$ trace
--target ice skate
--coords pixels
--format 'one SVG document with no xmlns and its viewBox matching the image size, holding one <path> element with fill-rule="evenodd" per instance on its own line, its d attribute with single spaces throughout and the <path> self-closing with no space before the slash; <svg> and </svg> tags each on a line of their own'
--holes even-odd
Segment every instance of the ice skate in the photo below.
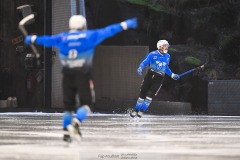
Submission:
<svg viewBox="0 0 240 160">
<path fill-rule="evenodd" d="M 144 112 L 140 110 L 140 111 L 137 112 L 137 117 L 141 118 Z"/>
<path fill-rule="evenodd" d="M 69 131 L 70 135 L 71 136 L 78 141 L 81 141 L 82 137 L 82 135 L 80 131 L 80 127 L 81 123 L 77 118 L 73 118 L 72 124 L 71 124 L 67 126 L 67 130 Z"/>
<path fill-rule="evenodd" d="M 72 141 L 72 140 L 69 133 L 67 129 L 62 129 L 64 130 L 63 141 L 68 142 L 66 143 L 71 143 Z"/>
<path fill-rule="evenodd" d="M 133 119 L 136 115 L 137 117 L 137 112 L 139 111 L 135 110 L 131 112 L 130 115 Z"/>
</svg>

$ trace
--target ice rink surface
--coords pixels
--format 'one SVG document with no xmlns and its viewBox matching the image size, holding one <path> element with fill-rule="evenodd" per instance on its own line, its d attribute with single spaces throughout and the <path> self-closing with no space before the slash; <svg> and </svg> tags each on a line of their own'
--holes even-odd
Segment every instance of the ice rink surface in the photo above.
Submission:
<svg viewBox="0 0 240 160">
<path fill-rule="evenodd" d="M 127 114 L 91 114 L 87 120 L 83 123 L 82 127 L 83 139 L 81 143 L 74 142 L 69 145 L 62 141 L 62 114 L 58 113 L 32 113 L 0 113 L 0 160 L 99 160 L 131 159 L 144 160 L 233 160 L 240 160 L 240 116 L 174 116 L 144 115 L 140 120 L 139 118 L 131 119 Z"/>
</svg>

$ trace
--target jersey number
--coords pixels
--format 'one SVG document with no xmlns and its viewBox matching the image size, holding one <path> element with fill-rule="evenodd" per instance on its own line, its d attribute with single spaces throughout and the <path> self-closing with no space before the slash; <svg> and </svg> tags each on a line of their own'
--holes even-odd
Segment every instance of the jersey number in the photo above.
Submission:
<svg viewBox="0 0 240 160">
<path fill-rule="evenodd" d="M 78 55 L 78 53 L 76 49 L 72 49 L 70 50 L 69 50 L 68 54 L 68 58 L 71 59 L 76 59 Z"/>
</svg>

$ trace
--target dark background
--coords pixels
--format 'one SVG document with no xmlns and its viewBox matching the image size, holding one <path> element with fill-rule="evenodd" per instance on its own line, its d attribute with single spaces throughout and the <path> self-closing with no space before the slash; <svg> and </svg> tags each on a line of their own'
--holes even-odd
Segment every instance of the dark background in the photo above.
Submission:
<svg viewBox="0 0 240 160">
<path fill-rule="evenodd" d="M 174 73 L 181 73 L 202 64 L 206 61 L 206 57 L 210 56 L 210 62 L 204 71 L 190 74 L 177 81 L 175 81 L 166 76 L 164 84 L 159 94 L 154 100 L 161 101 L 192 102 L 194 112 L 206 112 L 208 81 L 213 80 L 240 80 L 240 35 L 239 31 L 240 19 L 240 2 L 237 0 L 181 0 L 177 1 L 173 0 L 96 0 L 85 0 L 86 14 L 89 29 L 96 29 L 113 23 L 117 23 L 132 17 L 138 17 L 139 22 L 139 26 L 137 30 L 131 30 L 121 33 L 114 37 L 104 41 L 101 45 L 108 46 L 149 46 L 149 51 L 156 50 L 156 44 L 159 39 L 164 39 L 168 40 L 171 46 L 169 50 L 171 57 L 170 67 Z M 25 65 L 25 55 L 32 50 L 26 47 L 23 53 L 16 52 L 16 46 L 23 46 L 22 35 L 18 30 L 17 25 L 21 17 L 15 8 L 25 4 L 29 4 L 33 5 L 33 12 L 37 13 L 36 22 L 28 26 L 29 33 L 46 34 L 46 28 L 45 12 L 46 6 L 51 6 L 51 1 L 31 0 L 1 0 L 0 5 L 0 99 L 4 100 L 10 97 L 18 97 L 18 107 L 28 108 L 32 107 L 39 108 L 46 107 L 44 101 L 46 77 L 37 82 L 36 75 L 44 73 L 44 53 L 41 62 L 42 66 L 32 69 L 27 69 Z M 35 80 L 32 91 L 27 90 L 27 79 L 29 75 L 33 74 Z M 43 53 L 43 48 L 38 47 L 38 50 Z M 134 63 L 140 63 L 139 57 Z M 50 102 L 48 107 L 46 108 L 51 108 Z M 47 19 L 52 17 L 46 16 Z M 121 59 L 121 54 L 118 58 Z"/>
<path fill-rule="evenodd" d="M 30 73 L 34 73 L 43 72 L 42 68 L 30 70 L 25 68 L 25 58 L 26 54 L 31 52 L 30 48 L 25 47 L 23 43 L 23 37 L 21 33 L 18 28 L 18 24 L 22 17 L 21 13 L 16 10 L 17 7 L 22 5 L 29 4 L 34 5 L 33 12 L 37 13 L 36 22 L 26 27 L 29 33 L 44 34 L 44 4 L 42 1 L 20 0 L 1 0 L 0 3 L 0 99 L 4 100 L 10 97 L 17 97 L 19 106 L 23 106 L 28 107 L 33 106 L 39 107 L 43 105 L 43 79 L 38 83 L 34 81 L 34 87 L 33 91 L 28 92 L 26 88 L 27 88 L 26 80 Z M 19 46 L 24 46 L 24 52 L 16 52 L 16 48 Z M 42 52 L 44 48 L 38 47 L 38 51 Z"/>
</svg>

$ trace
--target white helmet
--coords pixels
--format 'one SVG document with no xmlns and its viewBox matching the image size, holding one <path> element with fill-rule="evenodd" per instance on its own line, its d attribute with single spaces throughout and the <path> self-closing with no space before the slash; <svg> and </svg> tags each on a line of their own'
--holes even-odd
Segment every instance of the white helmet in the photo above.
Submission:
<svg viewBox="0 0 240 160">
<path fill-rule="evenodd" d="M 80 15 L 75 15 L 71 16 L 71 17 L 69 21 L 69 26 L 70 30 L 85 30 L 87 29 L 87 25 L 86 18 L 84 16 Z"/>
<path fill-rule="evenodd" d="M 157 43 L 157 47 L 159 50 L 161 46 L 167 44 L 169 46 L 170 46 L 168 42 L 169 41 L 163 40 L 159 40 Z"/>
</svg>

